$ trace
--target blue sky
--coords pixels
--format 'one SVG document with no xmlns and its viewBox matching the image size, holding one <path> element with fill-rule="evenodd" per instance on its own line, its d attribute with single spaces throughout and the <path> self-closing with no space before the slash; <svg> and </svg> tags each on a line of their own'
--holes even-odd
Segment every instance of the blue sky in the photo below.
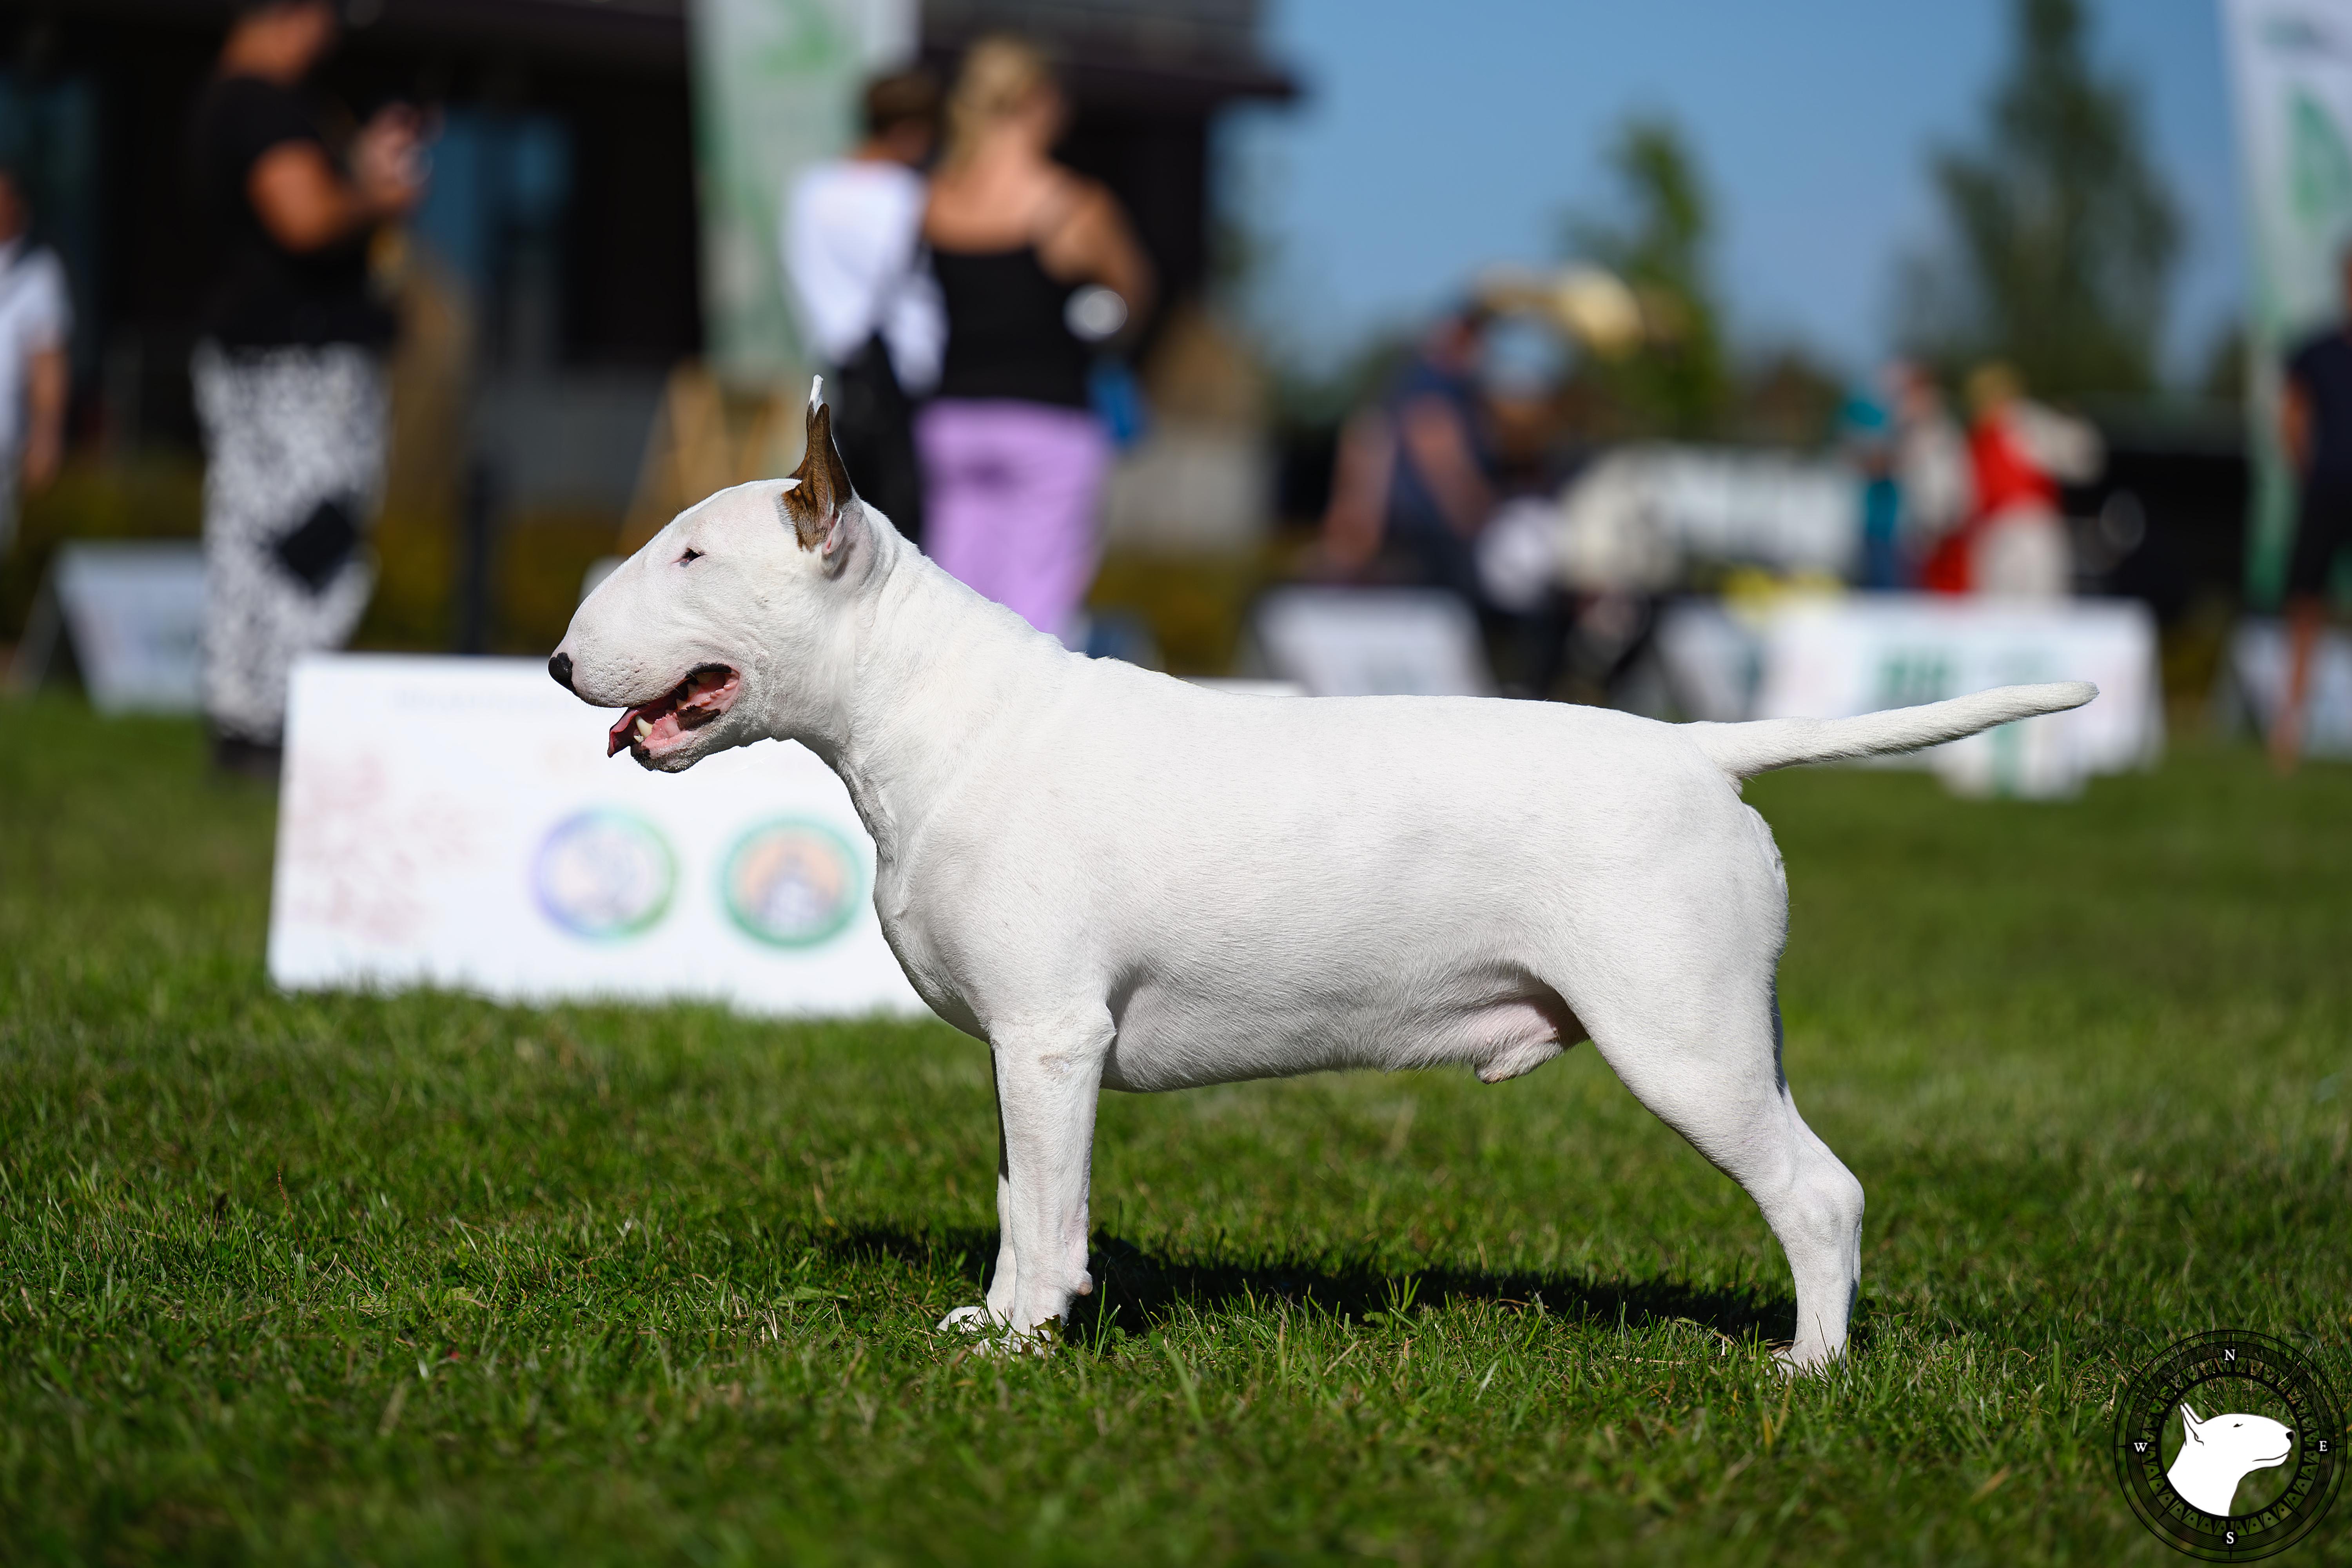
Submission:
<svg viewBox="0 0 2352 1568">
<path fill-rule="evenodd" d="M 1971 139 L 2008 50 L 2009 0 L 1267 0 L 1267 46 L 1307 86 L 1302 105 L 1236 115 L 1224 140 L 1230 195 L 1276 251 L 1252 311 L 1282 352 L 1318 359 L 1429 307 L 1487 261 L 1549 259 L 1567 210 L 1606 210 L 1611 187 L 1600 157 L 1612 130 L 1629 111 L 1665 111 L 1688 131 L 1712 184 L 1721 225 L 1716 265 L 1744 344 L 1799 340 L 1853 368 L 1884 352 L 1893 320 L 1896 258 L 1937 233 L 1924 163 L 1932 145 Z M 2236 311 L 2244 269 L 2215 0 L 2093 0 L 2095 55 L 2136 83 L 2154 153 L 2188 223 L 2167 346 L 2175 371 L 2201 363 L 2214 336 Z"/>
</svg>

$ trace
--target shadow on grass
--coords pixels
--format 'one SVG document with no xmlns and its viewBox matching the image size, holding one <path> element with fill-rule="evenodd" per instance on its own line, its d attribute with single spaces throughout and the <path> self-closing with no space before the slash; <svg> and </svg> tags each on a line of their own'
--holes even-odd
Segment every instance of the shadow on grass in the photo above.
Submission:
<svg viewBox="0 0 2352 1568">
<path fill-rule="evenodd" d="M 1277 1302 L 1337 1317 L 1355 1318 L 1453 1302 L 1487 1302 L 1512 1310 L 1538 1310 L 1571 1322 L 1633 1329 L 1680 1321 L 1692 1322 L 1734 1340 L 1784 1343 L 1793 1336 L 1796 1314 L 1793 1296 L 1759 1285 L 1703 1287 L 1668 1277 L 1617 1280 L 1556 1273 L 1505 1273 L 1440 1268 L 1402 1272 L 1371 1265 L 1272 1258 L 1247 1263 L 1199 1263 L 1155 1254 L 1124 1239 L 1097 1231 L 1088 1251 L 1097 1289 L 1075 1304 L 1065 1331 L 1076 1342 L 1093 1342 L 1112 1325 L 1129 1333 L 1147 1331 L 1181 1305 L 1206 1310 L 1270 1306 Z M 996 1234 L 972 1231 L 928 1236 L 882 1229 L 859 1229 L 814 1240 L 820 1253 L 845 1264 L 883 1254 L 925 1270 L 937 1268 L 941 1258 L 993 1259 L 998 1246 Z"/>
</svg>

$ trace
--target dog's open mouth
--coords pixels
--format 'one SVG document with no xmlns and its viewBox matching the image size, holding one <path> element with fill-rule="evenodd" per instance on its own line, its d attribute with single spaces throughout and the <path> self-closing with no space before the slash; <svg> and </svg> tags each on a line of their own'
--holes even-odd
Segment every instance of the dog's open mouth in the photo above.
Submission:
<svg viewBox="0 0 2352 1568">
<path fill-rule="evenodd" d="M 705 725 L 727 710 L 740 689 L 740 672 L 723 666 L 707 665 L 698 668 L 658 700 L 628 709 L 613 726 L 608 736 L 608 757 L 632 746 L 652 757 L 674 748 L 687 732 Z"/>
</svg>

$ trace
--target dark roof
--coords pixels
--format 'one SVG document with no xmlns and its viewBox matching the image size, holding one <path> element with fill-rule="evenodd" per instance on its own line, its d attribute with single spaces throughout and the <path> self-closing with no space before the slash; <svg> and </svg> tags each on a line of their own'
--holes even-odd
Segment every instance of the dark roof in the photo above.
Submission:
<svg viewBox="0 0 2352 1568">
<path fill-rule="evenodd" d="M 475 47 L 497 52 L 567 58 L 592 58 L 663 72 L 684 69 L 686 0 L 339 0 L 353 40 L 381 38 L 391 43 Z M 77 17 L 141 22 L 214 34 L 224 33 L 233 12 L 228 0 L 74 0 Z"/>
<path fill-rule="evenodd" d="M 1004 30 L 1034 38 L 1053 50 L 1075 94 L 1087 100 L 1202 106 L 1238 97 L 1286 99 L 1297 91 L 1292 77 L 1257 54 L 1260 0 L 922 0 L 924 52 L 936 62 L 949 59 L 982 34 Z M 341 0 L 355 34 L 401 43 L 433 42 L 633 64 L 655 70 L 677 70 L 686 64 L 687 0 Z M 228 0 L 78 0 L 83 13 L 218 29 L 228 20 Z"/>
<path fill-rule="evenodd" d="M 1026 37 L 1051 48 L 1074 90 L 1082 98 L 1115 100 L 1129 97 L 1212 101 L 1238 97 L 1288 99 L 1298 89 L 1289 74 L 1258 53 L 1260 0 L 922 0 L 925 53 L 937 57 L 953 55 L 982 35 L 1000 31 Z"/>
</svg>

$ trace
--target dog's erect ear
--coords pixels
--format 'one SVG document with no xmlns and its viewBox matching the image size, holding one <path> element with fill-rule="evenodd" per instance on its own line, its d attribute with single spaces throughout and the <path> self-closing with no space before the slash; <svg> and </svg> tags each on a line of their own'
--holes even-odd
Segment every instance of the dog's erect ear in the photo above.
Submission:
<svg viewBox="0 0 2352 1568">
<path fill-rule="evenodd" d="M 842 518 L 856 494 L 832 437 L 829 409 L 821 398 L 822 376 L 814 379 L 807 415 L 806 446 L 803 460 L 791 477 L 799 482 L 780 495 L 778 506 L 793 529 L 797 542 L 803 549 L 823 550 L 828 557 L 840 547 Z"/>
<path fill-rule="evenodd" d="M 2202 1422 L 2184 1401 L 2179 1407 L 2184 1420 L 2184 1432 L 2186 1440 L 2201 1445 L 2202 1441 L 2200 1428 Z"/>
</svg>

